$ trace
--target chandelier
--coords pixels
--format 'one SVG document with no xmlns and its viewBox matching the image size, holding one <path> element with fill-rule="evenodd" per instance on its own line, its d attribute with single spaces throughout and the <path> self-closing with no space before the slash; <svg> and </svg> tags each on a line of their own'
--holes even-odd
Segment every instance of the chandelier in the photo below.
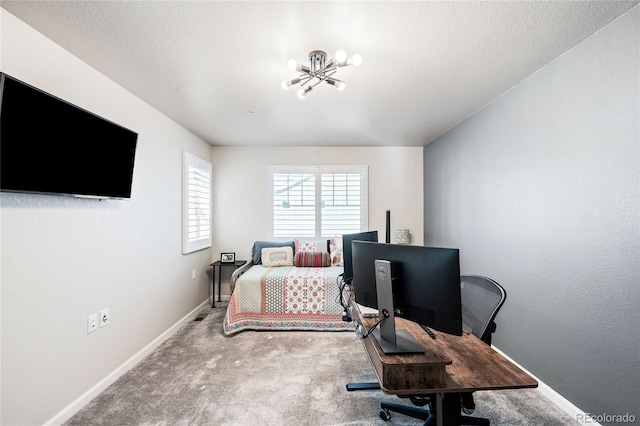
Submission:
<svg viewBox="0 0 640 426">
<path fill-rule="evenodd" d="M 288 60 L 288 68 L 293 71 L 298 71 L 301 75 L 290 80 L 286 80 L 282 82 L 282 86 L 285 90 L 296 84 L 300 84 L 300 89 L 297 96 L 302 99 L 317 85 L 324 82 L 342 91 L 345 87 L 345 82 L 332 77 L 337 72 L 338 68 L 350 65 L 358 66 L 362 61 L 361 55 L 357 55 L 347 58 L 347 54 L 341 50 L 336 53 L 335 58 L 327 59 L 326 52 L 319 50 L 315 50 L 309 53 L 309 66 L 300 64 L 294 59 Z"/>
</svg>

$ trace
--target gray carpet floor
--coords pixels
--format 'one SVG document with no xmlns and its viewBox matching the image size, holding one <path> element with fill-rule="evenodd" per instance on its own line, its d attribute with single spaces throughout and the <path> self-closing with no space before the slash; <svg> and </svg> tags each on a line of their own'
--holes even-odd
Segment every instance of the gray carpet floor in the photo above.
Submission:
<svg viewBox="0 0 640 426">
<path fill-rule="evenodd" d="M 407 401 L 377 390 L 346 392 L 345 383 L 375 381 L 375 377 L 361 343 L 352 332 L 260 332 L 246 331 L 227 338 L 222 331 L 222 321 L 226 306 L 218 304 L 214 309 L 207 310 L 204 320 L 190 322 L 66 422 L 66 426 L 112 425 L 120 426 L 227 425 L 385 425 L 390 426 L 421 425 L 421 421 L 393 413 L 390 421 L 385 422 L 378 417 L 380 400 L 411 404 Z M 476 415 L 489 418 L 492 425 L 575 425 L 579 424 L 534 389 L 475 392 Z"/>
</svg>

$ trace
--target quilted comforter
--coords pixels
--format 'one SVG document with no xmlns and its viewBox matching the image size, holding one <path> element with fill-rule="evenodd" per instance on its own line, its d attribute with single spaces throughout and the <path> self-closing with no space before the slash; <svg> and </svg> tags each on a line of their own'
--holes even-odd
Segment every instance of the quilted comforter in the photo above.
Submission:
<svg viewBox="0 0 640 426">
<path fill-rule="evenodd" d="M 228 306 L 223 325 L 224 333 L 230 335 L 245 330 L 307 330 L 330 331 L 353 331 L 353 324 L 342 320 L 343 309 L 339 301 L 340 290 L 339 285 L 343 267 L 299 267 L 289 266 L 270 268 L 259 265 L 252 265 L 237 281 Z"/>
</svg>

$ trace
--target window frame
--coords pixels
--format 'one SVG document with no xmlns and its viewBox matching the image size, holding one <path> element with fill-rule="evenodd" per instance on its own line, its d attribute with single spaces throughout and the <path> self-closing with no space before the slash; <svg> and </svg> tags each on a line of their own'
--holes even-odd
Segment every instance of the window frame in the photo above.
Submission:
<svg viewBox="0 0 640 426">
<path fill-rule="evenodd" d="M 182 253 L 187 254 L 202 250 L 211 247 L 212 243 L 212 164 L 194 155 L 184 151 L 183 154 L 183 179 L 182 210 L 183 214 L 182 219 Z M 208 214 L 208 227 L 209 231 L 206 237 L 189 240 L 189 228 L 191 224 L 189 217 L 190 199 L 189 187 L 191 183 L 190 172 L 190 168 L 196 168 L 201 171 L 205 172 L 208 179 L 208 186 L 207 190 L 208 198 L 208 210 L 206 214 Z"/>
<path fill-rule="evenodd" d="M 357 232 L 362 232 L 368 230 L 368 166 L 364 165 L 333 165 L 325 166 L 313 165 L 309 166 L 297 165 L 274 165 L 269 166 L 268 187 L 268 230 L 269 240 L 288 240 L 293 238 L 316 239 L 321 239 L 328 238 L 332 236 L 322 236 L 322 174 L 359 174 L 361 178 L 360 231 Z M 313 237 L 306 236 L 292 235 L 277 237 L 274 236 L 274 175 L 279 173 L 288 174 L 303 173 L 315 175 L 315 232 Z"/>
</svg>

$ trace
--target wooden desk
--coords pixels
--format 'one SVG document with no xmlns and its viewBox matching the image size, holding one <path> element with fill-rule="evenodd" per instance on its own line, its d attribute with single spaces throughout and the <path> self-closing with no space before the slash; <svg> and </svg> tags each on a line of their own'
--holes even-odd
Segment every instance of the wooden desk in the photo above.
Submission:
<svg viewBox="0 0 640 426">
<path fill-rule="evenodd" d="M 436 339 L 431 338 L 418 324 L 396 317 L 396 328 L 405 328 L 425 349 L 425 354 L 385 355 L 373 335 L 361 340 L 373 367 L 381 388 L 384 392 L 397 395 L 437 395 L 439 409 L 438 423 L 447 425 L 460 424 L 460 402 L 459 393 L 487 390 L 530 388 L 537 387 L 537 381 L 472 334 L 465 331 L 462 336 L 455 336 L 433 330 Z M 369 327 L 375 322 L 377 318 L 362 318 L 353 301 L 349 298 L 355 320 Z M 444 394 L 455 394 L 446 399 Z"/>
</svg>

